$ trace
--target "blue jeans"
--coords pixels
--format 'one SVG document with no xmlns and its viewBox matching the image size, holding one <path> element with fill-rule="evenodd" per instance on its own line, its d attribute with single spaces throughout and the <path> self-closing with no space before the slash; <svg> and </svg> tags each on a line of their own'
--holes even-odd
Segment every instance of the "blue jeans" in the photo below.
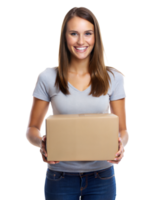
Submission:
<svg viewBox="0 0 160 200">
<path fill-rule="evenodd" d="M 79 199 L 81 195 L 81 200 L 115 200 L 116 196 L 116 182 L 114 170 L 114 166 L 112 165 L 111 167 L 101 170 L 89 172 L 81 173 L 77 173 L 61 172 L 50 170 L 48 167 L 47 169 L 45 181 L 44 192 L 45 190 L 45 200 L 79 200 Z"/>
</svg>

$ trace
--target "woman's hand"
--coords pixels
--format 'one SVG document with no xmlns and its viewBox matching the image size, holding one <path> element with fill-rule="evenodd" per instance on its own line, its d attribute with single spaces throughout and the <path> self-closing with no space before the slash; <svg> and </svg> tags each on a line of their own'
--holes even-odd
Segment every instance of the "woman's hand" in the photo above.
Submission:
<svg viewBox="0 0 160 200">
<path fill-rule="evenodd" d="M 121 139 L 121 137 L 119 137 L 118 142 L 118 152 L 116 154 L 116 158 L 113 160 L 106 160 L 109 162 L 114 164 L 118 164 L 121 160 L 124 155 L 125 154 L 123 154 L 125 150 L 124 149 Z"/>
<path fill-rule="evenodd" d="M 61 162 L 59 161 L 47 161 L 46 157 L 47 159 L 46 145 L 46 136 L 45 134 L 42 138 L 41 142 L 40 153 L 41 151 L 43 161 L 50 164 L 55 164 Z"/>
</svg>

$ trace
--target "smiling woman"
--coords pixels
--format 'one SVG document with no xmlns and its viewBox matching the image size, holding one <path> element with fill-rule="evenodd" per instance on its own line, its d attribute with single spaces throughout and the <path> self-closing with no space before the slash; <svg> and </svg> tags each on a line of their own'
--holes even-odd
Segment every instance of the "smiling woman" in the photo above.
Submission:
<svg viewBox="0 0 160 200">
<path fill-rule="evenodd" d="M 86 57 L 90 56 L 90 54 L 94 46 L 95 41 L 94 30 L 94 25 L 88 21 L 82 18 L 76 16 L 74 17 L 68 21 L 66 31 L 66 41 L 69 52 L 70 50 L 71 56 L 72 63 L 73 63 L 75 59 L 83 59 L 83 63 L 85 58 L 86 59 L 89 59 Z"/>
<path fill-rule="evenodd" d="M 122 73 L 113 67 L 105 66 L 103 54 L 104 53 L 104 49 L 102 41 L 101 36 L 99 25 L 97 20 L 93 13 L 86 8 L 82 7 L 80 8 L 74 8 L 69 11 L 66 15 L 62 24 L 61 34 L 60 38 L 59 55 L 59 64 L 56 79 L 55 85 L 60 88 L 60 89 L 65 95 L 70 94 L 68 87 L 68 81 L 74 86 L 81 89 L 86 88 L 90 85 L 92 85 L 90 93 L 91 94 L 96 97 L 98 97 L 103 94 L 106 95 L 109 88 L 109 82 L 111 82 L 110 75 L 109 77 L 109 72 L 114 75 L 113 70 Z M 81 49 L 85 47 L 87 49 Z"/>
<path fill-rule="evenodd" d="M 126 130 L 125 105 L 125 95 L 123 74 L 114 68 L 113 67 L 105 66 L 103 55 L 103 46 L 98 21 L 90 10 L 81 6 L 80 8 L 72 8 L 66 15 L 63 22 L 61 31 L 59 51 L 59 64 L 57 67 L 47 68 L 39 74 L 35 88 L 33 92 L 34 100 L 31 112 L 27 133 L 27 135 L 31 143 L 40 147 L 40 151 L 44 162 L 48 163 L 48 167 L 45 182 L 45 194 L 46 200 L 69 199 L 78 200 L 81 195 L 83 200 L 88 199 L 96 200 L 101 199 L 110 200 L 114 200 L 116 196 L 116 183 L 113 163 L 118 164 L 123 157 L 124 149 L 128 139 L 128 134 Z M 120 145 L 115 160 L 109 161 L 105 160 L 99 161 L 47 161 L 46 142 L 46 136 L 40 137 L 39 134 L 41 125 L 47 111 L 49 104 L 51 102 L 53 114 L 74 114 L 97 113 L 108 113 L 110 105 L 111 112 L 119 117 L 119 133 L 120 137 L 116 143 Z"/>
</svg>

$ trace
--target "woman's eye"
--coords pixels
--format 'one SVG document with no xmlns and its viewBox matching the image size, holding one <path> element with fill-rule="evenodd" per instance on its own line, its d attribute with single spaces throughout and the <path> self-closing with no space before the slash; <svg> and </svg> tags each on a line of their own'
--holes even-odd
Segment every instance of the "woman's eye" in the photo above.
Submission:
<svg viewBox="0 0 160 200">
<path fill-rule="evenodd" d="M 72 33 L 70 34 L 74 36 L 74 35 L 78 33 Z M 89 35 L 87 34 L 91 35 L 91 33 L 90 34 L 89 32 L 85 34 Z"/>
</svg>

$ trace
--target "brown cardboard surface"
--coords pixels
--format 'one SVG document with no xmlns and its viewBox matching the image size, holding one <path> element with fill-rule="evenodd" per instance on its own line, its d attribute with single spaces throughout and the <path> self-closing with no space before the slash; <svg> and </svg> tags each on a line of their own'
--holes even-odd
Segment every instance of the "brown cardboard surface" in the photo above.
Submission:
<svg viewBox="0 0 160 200">
<path fill-rule="evenodd" d="M 106 160 L 113 160 L 118 149 L 119 122 L 118 116 L 111 113 L 100 113 L 90 114 L 78 114 L 56 115 L 51 115 L 46 118 L 46 139 L 47 161 L 85 161 Z"/>
</svg>

